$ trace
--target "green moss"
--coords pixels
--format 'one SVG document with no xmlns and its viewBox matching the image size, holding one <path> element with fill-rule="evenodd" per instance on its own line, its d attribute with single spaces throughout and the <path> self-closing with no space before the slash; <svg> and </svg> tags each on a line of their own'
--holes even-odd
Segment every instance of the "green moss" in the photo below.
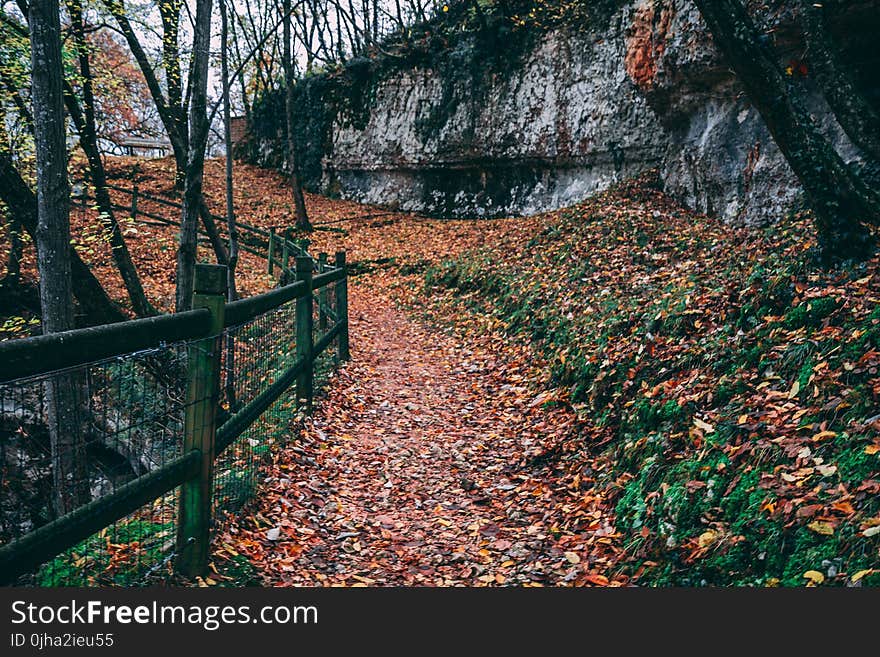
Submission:
<svg viewBox="0 0 880 657">
<path fill-rule="evenodd" d="M 797 329 L 807 327 L 817 327 L 823 322 L 821 321 L 833 314 L 839 308 L 839 303 L 837 299 L 830 297 L 823 297 L 804 302 L 790 310 L 785 317 L 784 324 L 788 329 Z"/>
<path fill-rule="evenodd" d="M 255 566 L 245 557 L 240 554 L 225 561 L 214 561 L 215 566 L 222 577 L 218 579 L 218 585 L 222 587 L 229 587 L 236 588 L 262 585 L 259 572 Z"/>
<path fill-rule="evenodd" d="M 875 454 L 866 454 L 865 449 L 865 443 L 855 440 L 845 434 L 837 439 L 842 448 L 834 454 L 834 462 L 837 467 L 840 480 L 847 484 L 854 484 L 876 476 L 880 470 L 880 458 Z"/>
</svg>

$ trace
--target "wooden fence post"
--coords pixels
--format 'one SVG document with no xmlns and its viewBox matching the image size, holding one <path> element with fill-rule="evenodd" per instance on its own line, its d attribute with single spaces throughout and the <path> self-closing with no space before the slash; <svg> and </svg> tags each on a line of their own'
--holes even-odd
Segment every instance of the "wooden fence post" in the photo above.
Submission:
<svg viewBox="0 0 880 657">
<path fill-rule="evenodd" d="M 267 257 L 268 261 L 268 274 L 272 275 L 274 271 L 274 265 L 275 243 L 276 239 L 275 228 L 271 227 L 269 230 L 268 247 Z"/>
<path fill-rule="evenodd" d="M 318 292 L 319 316 L 319 330 L 321 334 L 327 331 L 328 325 L 328 316 L 326 310 L 329 300 L 329 286 L 325 285 Z M 327 268 L 327 253 L 321 251 L 318 255 L 318 273 L 324 273 Z"/>
<path fill-rule="evenodd" d="M 178 523 L 176 571 L 186 576 L 193 577 L 205 573 L 208 565 L 212 506 L 214 451 L 216 428 L 216 413 L 219 400 L 222 339 L 227 288 L 227 267 L 220 265 L 196 264 L 192 305 L 193 309 L 208 308 L 213 316 L 210 336 L 190 345 L 188 351 L 188 375 L 183 448 L 184 452 L 198 451 L 201 458 L 201 468 L 197 477 L 186 482 L 181 486 Z"/>
<path fill-rule="evenodd" d="M 344 271 L 345 275 L 336 282 L 335 287 L 337 322 L 344 323 L 339 334 L 337 344 L 337 356 L 340 361 L 346 361 L 350 359 L 349 342 L 348 307 L 348 274 L 346 268 L 346 255 L 345 251 L 337 251 L 335 255 L 335 265 Z"/>
<path fill-rule="evenodd" d="M 298 399 L 305 400 L 307 413 L 311 412 L 313 393 L 313 373 L 314 369 L 313 354 L 313 300 L 312 277 L 313 266 L 312 259 L 307 256 L 297 256 L 296 261 L 296 269 L 297 281 L 305 281 L 306 291 L 305 295 L 296 300 L 296 356 L 304 360 L 305 365 L 297 378 L 296 392 Z"/>
</svg>

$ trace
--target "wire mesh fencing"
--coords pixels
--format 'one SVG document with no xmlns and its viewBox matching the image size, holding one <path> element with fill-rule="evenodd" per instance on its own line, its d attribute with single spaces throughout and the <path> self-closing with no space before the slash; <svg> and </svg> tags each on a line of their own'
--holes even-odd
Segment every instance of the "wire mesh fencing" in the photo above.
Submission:
<svg viewBox="0 0 880 657">
<path fill-rule="evenodd" d="M 333 284 L 321 287 L 317 290 L 314 297 L 313 314 L 314 340 L 318 342 L 332 331 L 337 325 L 339 321 L 339 309 L 336 288 Z M 323 387 L 327 382 L 330 375 L 338 361 L 338 353 L 332 350 L 324 350 L 316 355 L 314 370 L 314 381 L 317 388 Z M 324 267 L 323 271 L 332 271 L 331 267 Z"/>
<path fill-rule="evenodd" d="M 338 356 L 329 346 L 347 327 L 346 304 L 336 291 L 345 271 L 339 270 L 312 292 L 300 283 L 262 296 L 252 308 L 270 308 L 235 315 L 247 319 L 212 336 L 206 328 L 188 334 L 200 337 L 0 383 L 0 568 L 21 556 L 22 539 L 37 544 L 49 558 L 17 579 L 17 583 L 44 586 L 71 585 L 134 585 L 152 583 L 172 573 L 173 558 L 191 550 L 190 520 L 185 521 L 188 497 L 203 458 L 213 459 L 209 521 L 214 533 L 254 495 L 273 449 L 283 446 L 296 416 L 303 409 L 293 383 L 308 371 L 307 398 L 313 395 L 313 380 L 324 384 Z M 218 436 L 214 450 L 194 449 L 192 437 L 207 428 Z M 216 373 L 208 375 L 204 366 L 216 362 Z M 162 322 L 179 325 L 174 315 Z M 300 348 L 306 339 L 312 347 Z"/>
<path fill-rule="evenodd" d="M 223 338 L 223 365 L 221 379 L 222 388 L 220 408 L 224 416 L 230 416 L 251 402 L 272 384 L 280 374 L 293 365 L 296 355 L 295 302 L 288 302 L 248 322 L 227 329 Z M 218 456 L 215 468 L 214 499 L 215 517 L 238 510 L 255 493 L 261 464 L 265 463 L 271 449 L 278 444 L 296 410 L 296 399 L 286 399 L 285 412 L 277 418 L 277 409 L 269 408 Z"/>
<path fill-rule="evenodd" d="M 198 343 L 183 342 L 11 382 L 0 385 L 0 544 L 4 544 L 86 504 L 109 495 L 128 482 L 156 470 L 180 455 L 186 405 L 186 380 L 187 352 Z M 127 518 L 122 519 L 43 565 L 21 582 L 42 585 L 86 585 L 118 583 L 136 578 L 166 550 L 169 539 L 173 543 L 173 520 L 176 513 L 176 496 L 168 495 Z"/>
</svg>

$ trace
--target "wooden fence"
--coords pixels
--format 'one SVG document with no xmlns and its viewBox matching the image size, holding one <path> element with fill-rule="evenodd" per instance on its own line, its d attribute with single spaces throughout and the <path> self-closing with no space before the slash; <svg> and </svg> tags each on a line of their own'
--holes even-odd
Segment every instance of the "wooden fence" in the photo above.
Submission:
<svg viewBox="0 0 880 657">
<path fill-rule="evenodd" d="M 347 361 L 349 354 L 346 253 L 338 252 L 332 265 L 323 254 L 315 262 L 285 238 L 281 238 L 282 260 L 275 262 L 273 252 L 276 236 L 265 230 L 269 267 L 287 268 L 287 256 L 296 249 L 294 281 L 261 295 L 226 303 L 226 268 L 220 265 L 197 264 L 193 307 L 190 311 L 0 343 L 0 385 L 55 372 L 176 342 L 187 341 L 185 417 L 183 427 L 183 452 L 179 456 L 60 517 L 0 546 L 0 583 L 9 583 L 137 509 L 180 487 L 175 555 L 176 572 L 191 576 L 205 573 L 208 563 L 215 459 L 227 448 L 294 384 L 296 397 L 311 406 L 315 359 L 335 342 L 337 359 Z M 289 303 L 295 303 L 296 351 L 294 363 L 282 371 L 271 373 L 271 383 L 217 426 L 221 383 L 221 360 L 225 341 L 231 330 Z M 320 330 L 316 341 L 313 315 L 316 308 Z M 326 299 L 331 293 L 334 301 L 331 308 Z M 251 229 L 253 235 L 262 236 L 260 229 Z"/>
<path fill-rule="evenodd" d="M 265 229 L 237 219 L 236 224 L 240 250 L 250 253 L 266 260 L 268 273 L 277 275 L 282 279 L 293 274 L 290 265 L 295 257 L 308 255 L 310 243 L 306 238 L 295 240 L 291 238 L 291 231 L 289 226 Z M 175 201 L 142 191 L 135 182 L 131 188 L 108 183 L 107 188 L 118 195 L 125 195 L 128 203 L 121 203 L 111 198 L 112 210 L 126 214 L 131 220 L 168 226 L 179 226 L 182 205 Z M 208 217 L 217 234 L 228 240 L 228 231 L 225 218 L 208 212 Z M 167 208 L 175 211 L 171 217 L 161 214 L 153 209 L 144 209 L 145 204 Z M 199 235 L 211 241 L 211 235 L 203 228 L 199 228 Z"/>
</svg>

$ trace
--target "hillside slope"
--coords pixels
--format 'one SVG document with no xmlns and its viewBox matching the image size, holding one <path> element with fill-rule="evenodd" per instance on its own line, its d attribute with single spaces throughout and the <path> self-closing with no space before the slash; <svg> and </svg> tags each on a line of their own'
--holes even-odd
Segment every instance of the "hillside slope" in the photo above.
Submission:
<svg viewBox="0 0 880 657">
<path fill-rule="evenodd" d="M 543 216 L 540 230 L 531 236 L 519 233 L 427 269 L 425 295 L 434 301 L 435 315 L 466 324 L 474 331 L 501 330 L 531 344 L 548 360 L 546 402 L 576 409 L 581 421 L 579 438 L 560 445 L 546 460 L 560 468 L 583 452 L 602 457 L 603 466 L 579 474 L 586 488 L 597 486 L 616 500 L 617 530 L 623 535 L 626 554 L 619 567 L 644 585 L 776 585 L 880 583 L 880 277 L 877 258 L 855 270 L 824 273 L 811 265 L 811 232 L 805 222 L 794 219 L 762 232 L 735 230 L 681 209 L 642 180 L 626 184 L 569 209 Z"/>
<path fill-rule="evenodd" d="M 437 220 L 309 195 L 314 223 L 312 253 L 346 249 L 352 266 L 353 325 L 370 327 L 372 311 L 359 290 L 372 289 L 457 338 L 450 360 L 474 361 L 473 352 L 491 355 L 492 367 L 509 382 L 495 386 L 489 409 L 530 445 L 520 461 L 507 464 L 527 482 L 541 480 L 549 531 L 562 548 L 583 550 L 580 568 L 589 581 L 639 584 L 880 585 L 880 258 L 850 270 L 825 272 L 812 265 L 813 232 L 808 221 L 795 217 L 763 231 L 739 230 L 686 210 L 659 192 L 650 177 L 623 184 L 566 210 L 527 217 L 490 220 Z M 292 219 L 289 194 L 281 176 L 253 167 L 236 168 L 236 206 L 240 218 L 259 226 L 284 228 Z M 163 305 L 173 299 L 173 228 L 136 223 L 127 238 L 151 298 Z M 104 243 L 92 237 L 90 213 L 74 215 L 78 248 L 118 300 L 122 295 Z M 171 189 L 173 168 L 168 160 L 140 163 L 141 189 L 158 195 Z M 243 293 L 254 294 L 273 284 L 258 259 L 246 259 L 240 273 Z M 206 195 L 212 207 L 221 207 L 223 184 L 222 161 L 208 165 Z M 522 498 L 537 505 L 527 485 L 504 492 L 515 509 Z M 612 523 L 601 536 L 588 529 L 597 510 Z M 117 161 L 113 179 L 125 180 L 135 162 Z M 33 277 L 32 255 L 27 253 L 25 274 Z M 460 375 L 471 383 L 473 372 L 462 366 Z M 338 407 L 328 407 L 327 417 L 339 419 Z M 376 392 L 368 378 L 355 383 Z M 381 352 L 375 358 L 394 361 L 390 352 Z M 356 351 L 364 336 L 352 334 Z"/>
</svg>

